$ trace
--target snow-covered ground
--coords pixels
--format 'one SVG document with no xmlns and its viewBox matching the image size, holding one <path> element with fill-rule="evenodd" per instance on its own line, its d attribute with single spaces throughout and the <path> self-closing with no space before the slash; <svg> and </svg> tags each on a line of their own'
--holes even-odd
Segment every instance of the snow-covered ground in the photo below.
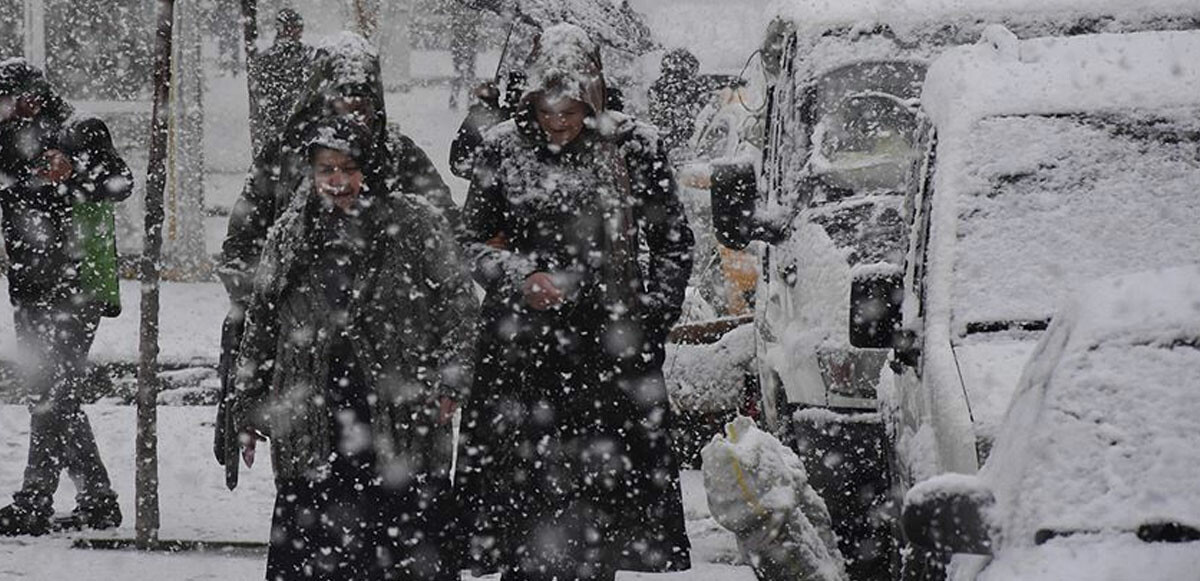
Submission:
<svg viewBox="0 0 1200 581">
<path fill-rule="evenodd" d="M 265 550 L 227 554 L 141 554 L 136 552 L 74 549 L 70 545 L 75 538 L 131 538 L 134 533 L 134 465 L 135 409 L 130 406 L 100 404 L 86 407 L 127 522 L 114 531 L 57 534 L 44 537 L 0 538 L 0 580 L 45 580 L 106 581 L 116 579 L 153 579 L 157 581 L 261 579 L 265 565 Z M 238 490 L 231 492 L 224 486 L 224 470 L 216 464 L 211 452 L 213 408 L 208 406 L 163 406 L 159 408 L 159 431 L 161 539 L 267 542 L 274 491 L 270 468 L 265 462 L 242 472 Z M 719 527 L 708 511 L 700 472 L 684 472 L 684 503 L 695 564 L 692 571 L 667 575 L 621 574 L 618 579 L 698 581 L 751 581 L 755 578 L 748 567 L 732 565 L 737 553 L 732 534 Z M 23 406 L 3 405 L 0 414 L 0 495 L 19 488 L 28 444 L 28 414 Z M 74 488 L 65 477 L 55 501 L 60 513 L 73 507 Z"/>
</svg>

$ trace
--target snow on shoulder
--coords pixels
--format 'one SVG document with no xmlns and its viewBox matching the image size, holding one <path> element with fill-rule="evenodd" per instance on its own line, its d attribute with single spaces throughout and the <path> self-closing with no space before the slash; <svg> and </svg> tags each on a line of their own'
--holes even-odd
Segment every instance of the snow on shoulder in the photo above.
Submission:
<svg viewBox="0 0 1200 581">
<path fill-rule="evenodd" d="M 1159 108 L 1195 103 L 1200 99 L 1200 32 L 1150 32 L 1043 38 L 1006 42 L 1002 33 L 994 29 L 987 32 L 979 44 L 950 49 L 934 62 L 927 75 L 922 98 L 922 106 L 940 129 L 988 116 L 1010 114 L 1053 114 L 1095 110 Z"/>
</svg>

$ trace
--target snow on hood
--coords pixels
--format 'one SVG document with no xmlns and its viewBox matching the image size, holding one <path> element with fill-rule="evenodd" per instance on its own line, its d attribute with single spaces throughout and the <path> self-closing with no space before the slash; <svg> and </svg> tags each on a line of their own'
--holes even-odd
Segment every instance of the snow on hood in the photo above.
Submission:
<svg viewBox="0 0 1200 581">
<path fill-rule="evenodd" d="M 536 44 L 527 67 L 528 79 L 527 89 L 523 98 L 527 102 L 537 94 L 544 94 L 577 100 L 588 104 L 596 114 L 605 111 L 605 85 L 599 48 L 581 27 L 570 24 L 558 24 L 543 31 Z"/>
<path fill-rule="evenodd" d="M 1108 278 L 1090 285 L 1067 302 L 1029 360 L 990 459 L 981 472 L 995 492 L 1003 546 L 1033 546 L 1036 533 L 1043 530 L 1061 534 L 1128 533 L 1145 524 L 1171 522 L 1200 528 L 1200 432 L 1196 422 L 1200 409 L 1200 267 L 1192 266 Z"/>
<path fill-rule="evenodd" d="M 937 59 L 928 72 L 922 98 L 923 108 L 940 129 L 962 121 L 1003 114 L 1049 114 L 1102 109 L 1165 107 L 1196 102 L 1200 89 L 1200 32 L 1151 32 L 1091 35 L 1003 42 L 995 31 L 989 35 L 996 41 L 950 49 Z"/>
<path fill-rule="evenodd" d="M 342 84 L 366 84 L 375 82 L 379 76 L 378 52 L 364 36 L 353 32 L 345 31 L 322 39 L 316 46 L 317 50 L 328 57 L 333 67 L 333 76 L 339 79 Z"/>
<path fill-rule="evenodd" d="M 1090 349 L 1105 343 L 1121 343 L 1126 344 L 1149 343 L 1164 345 L 1200 338 L 1200 266 L 1193 265 L 1111 277 L 1091 285 L 1086 292 L 1076 297 L 1074 304 L 1061 316 L 1070 320 L 1072 331 L 1066 349 L 1071 350 Z"/>
</svg>

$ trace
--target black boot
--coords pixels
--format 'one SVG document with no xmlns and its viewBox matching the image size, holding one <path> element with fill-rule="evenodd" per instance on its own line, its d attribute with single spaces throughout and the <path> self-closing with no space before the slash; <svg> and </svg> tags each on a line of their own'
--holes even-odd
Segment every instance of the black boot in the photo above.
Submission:
<svg viewBox="0 0 1200 581">
<path fill-rule="evenodd" d="M 50 515 L 14 503 L 0 509 L 0 536 L 13 536 L 28 535 L 39 536 L 51 531 L 51 519 Z"/>
<path fill-rule="evenodd" d="M 72 520 L 78 523 L 78 527 L 87 527 L 98 530 L 119 527 L 122 522 L 122 514 L 116 496 L 112 495 L 92 499 L 80 502 L 72 511 Z"/>
</svg>

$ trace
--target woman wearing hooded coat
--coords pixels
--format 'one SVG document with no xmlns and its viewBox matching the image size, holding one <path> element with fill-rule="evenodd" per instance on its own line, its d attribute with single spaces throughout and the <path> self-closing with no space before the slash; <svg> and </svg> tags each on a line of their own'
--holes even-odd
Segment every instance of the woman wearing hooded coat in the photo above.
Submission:
<svg viewBox="0 0 1200 581">
<path fill-rule="evenodd" d="M 221 368 L 224 393 L 228 393 L 233 363 L 242 337 L 243 314 L 253 290 L 253 279 L 270 227 L 284 211 L 301 181 L 308 175 L 309 167 L 304 142 L 312 125 L 333 117 L 342 117 L 363 125 L 370 133 L 372 150 L 376 152 L 363 172 L 371 191 L 402 191 L 412 194 L 457 229 L 460 217 L 449 190 L 425 152 L 387 120 L 384 107 L 384 92 L 378 55 L 364 38 L 345 32 L 317 48 L 310 71 L 295 71 L 308 77 L 281 134 L 269 136 L 261 150 L 257 152 L 239 200 L 232 209 L 218 271 L 232 304 L 223 326 Z M 218 462 L 226 465 L 230 488 L 236 485 L 237 434 L 227 426 L 226 405 L 219 406 L 213 450 Z"/>
<path fill-rule="evenodd" d="M 451 460 L 450 413 L 469 385 L 476 302 L 450 230 L 427 206 L 405 192 L 372 189 L 372 140 L 360 125 L 337 118 L 311 126 L 304 145 L 309 168 L 268 236 L 254 281 L 228 414 L 234 428 L 245 436 L 247 465 L 252 463 L 253 434 L 269 436 L 277 491 L 266 577 L 270 581 L 294 579 L 351 580 L 458 580 L 458 569 L 445 546 L 445 522 L 439 508 L 449 491 Z"/>
<path fill-rule="evenodd" d="M 667 571 L 690 567 L 690 547 L 684 528 L 678 469 L 668 433 L 672 420 L 661 372 L 664 337 L 678 316 L 690 268 L 693 237 L 675 192 L 673 177 L 652 127 L 604 109 L 604 83 L 597 49 L 582 30 L 569 24 L 545 29 L 532 57 L 523 113 L 487 132 L 464 210 L 464 249 L 485 292 L 474 386 L 464 410 L 465 457 L 460 460 L 460 487 L 475 569 L 501 568 L 503 581 L 534 580 L 613 579 L 616 570 Z"/>
</svg>

